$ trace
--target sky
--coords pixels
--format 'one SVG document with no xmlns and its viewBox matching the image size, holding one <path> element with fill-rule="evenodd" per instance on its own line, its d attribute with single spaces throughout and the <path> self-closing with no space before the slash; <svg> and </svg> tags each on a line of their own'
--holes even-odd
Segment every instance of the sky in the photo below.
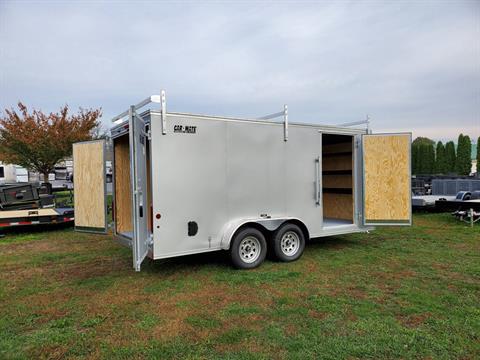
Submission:
<svg viewBox="0 0 480 360">
<path fill-rule="evenodd" d="M 461 132 L 475 139 L 480 135 L 480 1 L 399 1 L 243 2 L 65 1 L 0 1 L 0 109 L 10 108 L 20 101 L 30 107 L 53 112 L 66 103 L 75 111 L 79 108 L 102 107 L 104 128 L 110 127 L 110 119 L 146 97 L 166 89 L 167 110 L 173 111 L 254 118 L 280 111 L 288 104 L 290 121 L 336 124 L 360 120 L 370 116 L 374 133 L 404 131 L 438 140 L 454 139 Z"/>
</svg>

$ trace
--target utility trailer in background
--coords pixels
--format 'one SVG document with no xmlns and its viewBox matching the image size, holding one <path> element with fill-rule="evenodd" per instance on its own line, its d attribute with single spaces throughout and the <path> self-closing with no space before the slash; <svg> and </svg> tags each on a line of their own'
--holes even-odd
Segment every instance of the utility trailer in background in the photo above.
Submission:
<svg viewBox="0 0 480 360">
<path fill-rule="evenodd" d="M 45 186 L 38 186 L 28 183 L 20 184 L 6 184 L 0 186 L 0 228 L 4 228 L 17 226 L 64 223 L 73 222 L 74 218 L 74 213 L 73 208 L 63 207 L 55 207 L 56 204 L 54 195 L 49 194 Z"/>
<path fill-rule="evenodd" d="M 246 119 L 167 112 L 164 92 L 143 101 L 113 119 L 118 124 L 110 130 L 113 144 L 113 235 L 119 242 L 133 248 L 133 267 L 138 271 L 144 258 L 158 259 L 219 250 L 229 250 L 235 267 L 252 268 L 262 264 L 268 247 L 280 261 L 292 261 L 301 257 L 306 241 L 310 238 L 367 231 L 378 225 L 411 225 L 410 134 L 370 134 L 368 129 L 360 129 L 349 126 L 329 126 L 288 122 L 287 110 L 258 119 Z M 105 169 L 104 142 L 74 144 L 76 230 L 106 232 Z M 149 110 L 139 113 L 139 109 L 153 101 L 161 103 L 161 111 Z M 271 119 L 282 115 L 283 121 L 276 122 Z"/>
<path fill-rule="evenodd" d="M 72 223 L 74 220 L 74 212 L 73 208 L 41 208 L 37 209 L 15 210 L 0 211 L 0 228 L 11 227 L 16 226 L 37 225 L 68 223 Z"/>
</svg>

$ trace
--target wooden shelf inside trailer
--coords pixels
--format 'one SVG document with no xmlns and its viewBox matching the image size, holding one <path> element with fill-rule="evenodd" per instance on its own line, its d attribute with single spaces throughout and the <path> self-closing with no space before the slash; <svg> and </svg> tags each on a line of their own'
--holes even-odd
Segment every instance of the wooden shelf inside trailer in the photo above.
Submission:
<svg viewBox="0 0 480 360">
<path fill-rule="evenodd" d="M 352 151 L 343 151 L 345 152 L 331 153 L 324 153 L 322 156 L 325 158 L 337 157 L 352 156 Z"/>
<path fill-rule="evenodd" d="M 326 188 L 324 186 L 323 191 L 324 193 L 337 194 L 353 194 L 352 188 L 340 188 L 342 187 Z"/>
<path fill-rule="evenodd" d="M 323 171 L 323 175 L 350 175 L 352 174 L 352 170 L 350 169 L 348 170 L 325 170 Z"/>
<path fill-rule="evenodd" d="M 322 139 L 322 184 L 324 217 L 334 219 L 352 222 L 353 220 L 353 138 L 349 136 L 331 135 L 325 134 Z"/>
</svg>

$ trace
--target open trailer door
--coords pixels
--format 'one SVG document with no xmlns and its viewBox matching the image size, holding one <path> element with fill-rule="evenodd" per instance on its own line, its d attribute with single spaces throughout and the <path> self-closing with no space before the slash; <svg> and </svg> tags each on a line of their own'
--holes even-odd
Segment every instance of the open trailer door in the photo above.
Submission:
<svg viewBox="0 0 480 360">
<path fill-rule="evenodd" d="M 75 231 L 81 231 L 99 233 L 106 233 L 107 229 L 106 177 L 105 150 L 105 140 L 86 141 L 73 144 L 74 208 L 75 213 L 74 215 Z"/>
<path fill-rule="evenodd" d="M 411 134 L 401 133 L 397 134 L 370 134 L 362 136 L 363 164 L 363 195 L 364 199 L 363 220 L 364 225 L 411 225 L 412 216 L 411 211 Z"/>
<path fill-rule="evenodd" d="M 133 106 L 129 113 L 129 138 L 130 146 L 132 199 L 133 225 L 133 242 L 132 246 L 133 254 L 133 265 L 136 271 L 140 271 L 141 264 L 145 258 L 148 252 L 149 234 L 148 229 L 147 210 L 147 179 L 146 156 L 146 148 L 147 136 L 145 132 L 145 123 L 143 119 L 137 115 Z"/>
</svg>

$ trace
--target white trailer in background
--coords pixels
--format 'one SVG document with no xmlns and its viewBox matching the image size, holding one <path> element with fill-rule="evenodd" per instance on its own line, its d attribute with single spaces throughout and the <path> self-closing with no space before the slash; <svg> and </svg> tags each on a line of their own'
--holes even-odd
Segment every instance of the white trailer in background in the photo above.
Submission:
<svg viewBox="0 0 480 360">
<path fill-rule="evenodd" d="M 268 247 L 280 261 L 293 261 L 301 256 L 306 241 L 310 238 L 367 231 L 376 225 L 411 225 L 410 154 L 411 134 L 370 134 L 368 130 L 344 126 L 328 126 L 289 122 L 287 110 L 258 119 L 248 119 L 170 112 L 166 110 L 165 93 L 143 101 L 113 119 L 118 124 L 111 129 L 113 148 L 113 235 L 117 240 L 133 249 L 133 266 L 138 271 L 145 256 L 156 259 L 220 250 L 229 250 L 235 267 L 252 268 L 262 264 Z M 74 144 L 75 223 L 78 230 L 107 232 L 105 196 L 105 159 L 103 142 Z M 139 109 L 152 101 L 161 103 L 161 111 L 149 110 L 139 113 Z M 282 122 L 269 120 L 278 115 L 283 117 Z"/>
<path fill-rule="evenodd" d="M 28 176 L 28 170 L 18 165 L 12 164 L 5 164 L 0 161 L 0 184 L 10 183 L 27 182 L 29 181 Z"/>
</svg>

